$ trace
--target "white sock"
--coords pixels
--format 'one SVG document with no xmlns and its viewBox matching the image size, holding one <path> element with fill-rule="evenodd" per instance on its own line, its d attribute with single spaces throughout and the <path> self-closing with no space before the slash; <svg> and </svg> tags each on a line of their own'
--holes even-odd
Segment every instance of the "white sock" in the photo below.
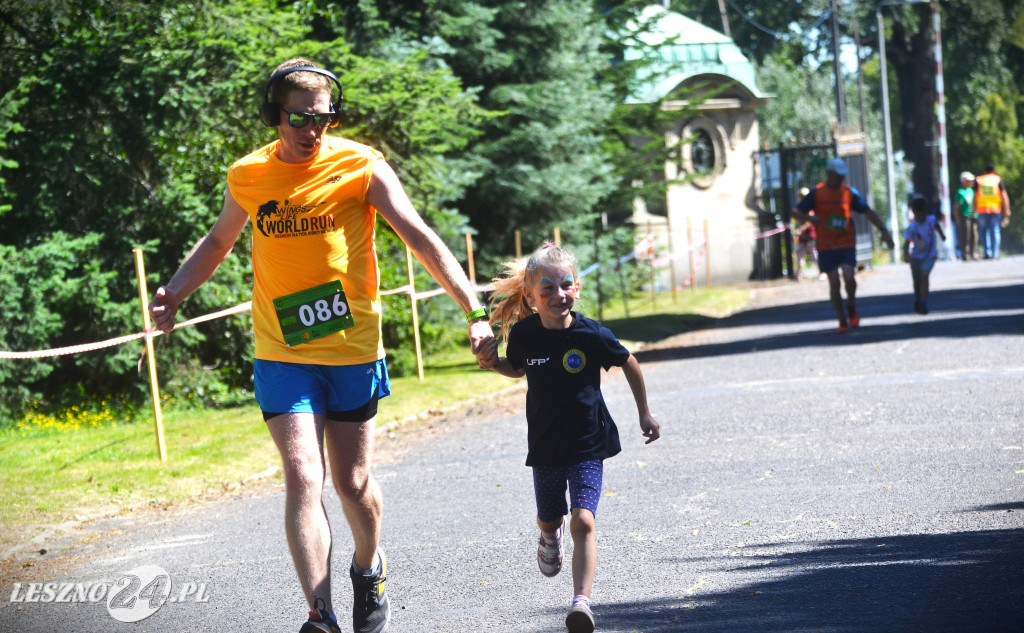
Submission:
<svg viewBox="0 0 1024 633">
<path fill-rule="evenodd" d="M 371 577 L 379 574 L 381 565 L 380 564 L 380 556 L 375 554 L 374 565 L 368 570 L 363 568 L 356 563 L 353 556 L 353 566 L 358 573 L 364 576 Z"/>
</svg>

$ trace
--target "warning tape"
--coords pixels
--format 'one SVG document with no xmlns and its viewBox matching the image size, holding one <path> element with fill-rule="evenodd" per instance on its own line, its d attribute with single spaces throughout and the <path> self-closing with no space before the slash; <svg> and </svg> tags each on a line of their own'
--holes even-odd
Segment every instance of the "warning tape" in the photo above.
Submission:
<svg viewBox="0 0 1024 633">
<path fill-rule="evenodd" d="M 783 226 L 754 236 L 754 240 L 759 239 L 780 233 L 787 231 L 788 227 Z"/>
</svg>

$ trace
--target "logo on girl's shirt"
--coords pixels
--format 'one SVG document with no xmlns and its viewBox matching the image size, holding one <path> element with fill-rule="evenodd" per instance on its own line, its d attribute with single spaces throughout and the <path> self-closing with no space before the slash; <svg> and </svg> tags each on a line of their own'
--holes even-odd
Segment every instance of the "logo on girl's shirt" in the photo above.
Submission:
<svg viewBox="0 0 1024 633">
<path fill-rule="evenodd" d="M 586 358 L 584 353 L 581 350 L 573 349 L 566 352 L 562 359 L 564 368 L 569 372 L 575 374 L 583 370 L 586 364 Z"/>
</svg>

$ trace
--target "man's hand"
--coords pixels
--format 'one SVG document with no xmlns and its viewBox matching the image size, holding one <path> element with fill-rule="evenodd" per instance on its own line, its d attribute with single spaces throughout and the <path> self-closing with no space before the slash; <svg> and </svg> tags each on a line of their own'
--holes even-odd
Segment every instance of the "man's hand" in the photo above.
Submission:
<svg viewBox="0 0 1024 633">
<path fill-rule="evenodd" d="M 169 332 L 174 329 L 176 315 L 179 303 L 176 299 L 165 287 L 162 286 L 157 289 L 154 297 L 149 306 L 150 313 L 153 319 L 156 329 L 165 332 Z"/>
</svg>

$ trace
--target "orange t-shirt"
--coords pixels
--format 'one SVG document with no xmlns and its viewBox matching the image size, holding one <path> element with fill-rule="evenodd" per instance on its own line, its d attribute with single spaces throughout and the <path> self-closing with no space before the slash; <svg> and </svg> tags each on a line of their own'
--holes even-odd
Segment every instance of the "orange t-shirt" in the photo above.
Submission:
<svg viewBox="0 0 1024 633">
<path fill-rule="evenodd" d="M 324 136 L 318 156 L 306 164 L 285 163 L 276 157 L 279 141 L 271 143 L 233 163 L 227 175 L 231 196 L 247 211 L 253 224 L 252 257 L 254 280 L 252 299 L 256 359 L 324 365 L 349 365 L 384 359 L 381 325 L 380 277 L 375 248 L 376 211 L 365 199 L 376 161 L 383 158 L 378 150 L 342 138 Z M 283 324 L 297 319 L 280 315 L 273 301 L 335 281 L 340 281 L 348 307 L 341 310 L 351 315 L 350 327 L 288 346 L 285 341 Z M 321 306 L 311 302 L 304 315 L 329 314 L 332 303 L 329 297 Z"/>
</svg>

